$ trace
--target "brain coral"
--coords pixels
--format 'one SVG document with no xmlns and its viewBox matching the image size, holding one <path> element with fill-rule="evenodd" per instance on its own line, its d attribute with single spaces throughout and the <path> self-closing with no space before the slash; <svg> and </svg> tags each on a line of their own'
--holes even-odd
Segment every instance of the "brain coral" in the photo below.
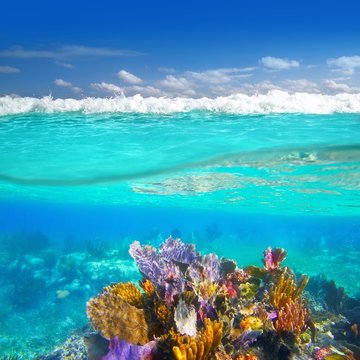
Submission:
<svg viewBox="0 0 360 360">
<path fill-rule="evenodd" d="M 139 290 L 127 284 L 116 284 L 104 288 L 102 293 L 96 297 L 89 300 L 87 304 L 87 315 L 94 328 L 102 334 L 105 338 L 110 339 L 116 336 L 131 343 L 143 345 L 149 341 L 148 334 L 148 327 L 144 310 L 135 306 L 140 304 L 140 300 L 141 294 Z"/>
</svg>

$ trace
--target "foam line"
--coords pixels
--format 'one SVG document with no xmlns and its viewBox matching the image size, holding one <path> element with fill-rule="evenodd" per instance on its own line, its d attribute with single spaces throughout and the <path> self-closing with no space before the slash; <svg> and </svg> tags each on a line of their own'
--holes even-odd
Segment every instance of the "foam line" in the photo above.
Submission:
<svg viewBox="0 0 360 360">
<path fill-rule="evenodd" d="M 274 90 L 264 94 L 253 95 L 241 94 L 236 94 L 224 97 L 210 98 L 167 98 L 143 97 L 139 95 L 128 97 L 119 96 L 110 98 L 55 99 L 50 96 L 41 98 L 0 96 L 0 116 L 28 113 L 47 113 L 70 112 L 79 112 L 92 114 L 99 113 L 143 113 L 166 114 L 179 112 L 200 111 L 210 111 L 237 114 L 256 114 L 289 113 L 323 114 L 340 113 L 360 113 L 360 94 L 339 94 L 333 95 L 302 93 L 289 93 L 284 91 Z"/>
</svg>

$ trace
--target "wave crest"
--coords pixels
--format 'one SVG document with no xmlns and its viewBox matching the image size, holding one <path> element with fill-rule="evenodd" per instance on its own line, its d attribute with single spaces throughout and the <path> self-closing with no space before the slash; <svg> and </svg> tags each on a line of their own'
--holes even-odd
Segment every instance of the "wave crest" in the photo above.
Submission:
<svg viewBox="0 0 360 360">
<path fill-rule="evenodd" d="M 100 113 L 143 113 L 166 114 L 179 112 L 200 111 L 222 112 L 233 114 L 256 114 L 289 113 L 323 114 L 340 113 L 360 113 L 360 94 L 339 94 L 333 95 L 302 93 L 289 93 L 284 91 L 274 90 L 264 94 L 251 95 L 243 94 L 236 94 L 224 97 L 210 98 L 187 98 L 143 97 L 139 95 L 128 97 L 120 96 L 109 98 L 57 99 L 47 96 L 42 98 L 26 97 L 16 97 L 6 96 L 0 97 L 0 116 L 28 113 L 48 113 L 67 112 Z"/>
</svg>

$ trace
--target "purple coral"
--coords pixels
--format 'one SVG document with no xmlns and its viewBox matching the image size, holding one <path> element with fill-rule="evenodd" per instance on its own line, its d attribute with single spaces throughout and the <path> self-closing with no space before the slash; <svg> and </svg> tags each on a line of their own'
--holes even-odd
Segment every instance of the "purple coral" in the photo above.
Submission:
<svg viewBox="0 0 360 360">
<path fill-rule="evenodd" d="M 147 245 L 142 247 L 139 242 L 135 241 L 130 246 L 129 252 L 136 262 L 141 272 L 145 277 L 149 278 L 154 285 L 156 285 L 160 293 L 162 293 L 166 302 L 171 303 L 174 299 L 174 295 L 181 293 L 184 289 L 185 282 L 184 277 L 179 267 L 169 259 L 168 259 L 161 254 L 157 252 L 155 248 Z"/>
<path fill-rule="evenodd" d="M 140 346 L 131 344 L 124 340 L 120 340 L 118 337 L 111 339 L 110 341 L 108 354 L 101 359 L 104 360 L 152 360 L 155 358 L 153 354 L 156 343 L 154 340 L 144 345 Z"/>
<path fill-rule="evenodd" d="M 169 260 L 175 261 L 184 264 L 191 264 L 195 260 L 197 256 L 196 254 L 195 245 L 191 244 L 184 244 L 180 239 L 176 239 L 169 237 L 164 243 L 160 245 L 159 251 L 162 256 Z"/>
<path fill-rule="evenodd" d="M 190 265 L 187 273 L 194 283 L 198 283 L 206 281 L 211 283 L 219 281 L 220 275 L 220 263 L 218 258 L 216 254 L 210 254 L 203 256 L 191 264 Z"/>
<path fill-rule="evenodd" d="M 137 264 L 141 273 L 146 277 L 150 279 L 153 283 L 157 283 L 159 277 L 162 272 L 162 270 L 165 266 L 164 262 L 165 262 L 157 252 L 155 248 L 149 245 L 141 246 L 138 241 L 134 241 L 130 246 L 129 252 Z"/>
<path fill-rule="evenodd" d="M 286 251 L 282 248 L 275 248 L 273 249 L 269 246 L 264 252 L 264 257 L 262 261 L 266 269 L 270 271 L 279 269 L 282 261 L 285 260 L 285 259 L 287 255 Z"/>
<path fill-rule="evenodd" d="M 174 300 L 174 295 L 182 293 L 184 290 L 185 285 L 185 281 L 179 267 L 172 263 L 167 263 L 157 282 L 165 291 L 163 295 L 164 295 L 164 300 L 168 303 L 172 303 Z"/>
</svg>

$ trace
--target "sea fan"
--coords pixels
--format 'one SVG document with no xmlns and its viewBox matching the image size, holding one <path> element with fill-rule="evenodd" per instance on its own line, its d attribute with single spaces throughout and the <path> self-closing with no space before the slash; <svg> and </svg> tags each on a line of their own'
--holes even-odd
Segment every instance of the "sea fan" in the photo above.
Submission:
<svg viewBox="0 0 360 360">
<path fill-rule="evenodd" d="M 207 282 L 213 283 L 218 281 L 220 277 L 220 263 L 218 258 L 216 254 L 209 254 L 204 256 L 203 256 L 191 264 L 188 269 L 188 275 L 192 280 L 196 284 L 206 281 Z"/>
<path fill-rule="evenodd" d="M 195 260 L 197 256 L 194 244 L 185 244 L 179 239 L 175 239 L 170 237 L 159 247 L 160 254 L 164 257 L 169 260 L 175 261 L 184 264 L 191 264 Z"/>
<path fill-rule="evenodd" d="M 147 245 L 142 247 L 139 242 L 135 241 L 130 246 L 129 252 L 136 262 L 141 273 L 147 278 L 156 286 L 158 291 L 164 298 L 167 303 L 172 303 L 174 295 L 181 293 L 184 289 L 185 279 L 179 267 L 172 261 L 162 256 L 162 254 L 158 253 L 155 248 Z"/>
<path fill-rule="evenodd" d="M 264 257 L 262 261 L 266 269 L 267 270 L 271 271 L 279 269 L 281 265 L 281 262 L 285 260 L 287 253 L 283 248 L 275 248 L 273 249 L 269 246 L 264 252 Z"/>
</svg>

